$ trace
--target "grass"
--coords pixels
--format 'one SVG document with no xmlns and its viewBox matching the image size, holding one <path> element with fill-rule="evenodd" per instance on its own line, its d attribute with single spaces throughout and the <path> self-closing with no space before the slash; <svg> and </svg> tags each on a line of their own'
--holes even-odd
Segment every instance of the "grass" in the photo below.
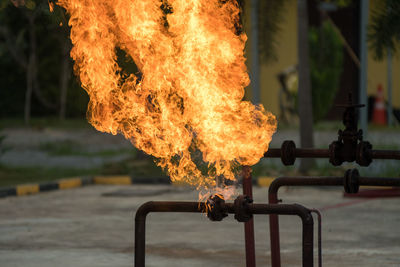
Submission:
<svg viewBox="0 0 400 267">
<path fill-rule="evenodd" d="M 145 157 L 147 158 L 141 159 L 136 159 L 132 157 L 122 161 L 111 163 L 106 163 L 102 169 L 102 173 L 106 175 L 119 174 L 128 174 L 132 176 L 141 177 L 161 177 L 166 176 L 166 173 L 159 167 L 155 164 L 153 159 L 149 156 Z"/>
<path fill-rule="evenodd" d="M 69 129 L 82 129 L 86 128 L 90 130 L 91 126 L 85 118 L 70 118 L 60 121 L 58 117 L 41 117 L 39 118 L 32 118 L 30 124 L 27 126 L 22 118 L 5 118 L 0 120 L 0 129 L 9 128 L 32 128 L 41 129 L 46 128 Z"/>
<path fill-rule="evenodd" d="M 82 176 L 109 175 L 128 175 L 140 177 L 161 177 L 166 176 L 162 169 L 156 165 L 150 157 L 138 160 L 133 156 L 123 161 L 114 163 L 108 163 L 99 168 L 87 169 L 55 168 L 33 167 L 11 167 L 0 165 L 0 187 L 7 186 L 30 183 L 38 183 L 52 181 L 63 178 Z"/>
<path fill-rule="evenodd" d="M 56 179 L 71 177 L 90 175 L 96 175 L 101 171 L 98 169 L 81 169 L 59 168 L 28 167 L 7 167 L 0 164 L 0 186 L 10 186 L 27 183 L 37 183 L 58 180 Z"/>
<path fill-rule="evenodd" d="M 75 156 L 98 157 L 110 157 L 119 155 L 127 153 L 132 153 L 133 157 L 136 153 L 136 149 L 132 148 L 122 149 L 117 150 L 115 149 L 110 149 L 95 151 L 87 151 L 83 150 L 81 145 L 75 141 L 69 140 L 61 140 L 63 141 L 51 142 L 46 142 L 39 145 L 39 149 L 47 153 L 52 156 Z"/>
</svg>

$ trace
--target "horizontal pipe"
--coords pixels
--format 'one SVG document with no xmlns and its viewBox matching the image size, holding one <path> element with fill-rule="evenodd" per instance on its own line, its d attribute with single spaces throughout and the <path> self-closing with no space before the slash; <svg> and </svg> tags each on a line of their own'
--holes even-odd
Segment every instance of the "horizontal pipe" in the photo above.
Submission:
<svg viewBox="0 0 400 267">
<path fill-rule="evenodd" d="M 264 157 L 274 158 L 278 158 L 281 157 L 281 149 L 275 148 L 270 148 L 266 153 L 265 151 Z"/>
<path fill-rule="evenodd" d="M 344 177 L 331 177 L 313 176 L 315 177 L 307 176 L 301 176 L 299 177 L 280 177 L 276 179 L 273 180 L 269 187 L 269 195 L 277 194 L 279 187 L 287 185 L 300 186 L 318 186 L 322 185 L 331 186 L 339 186 L 343 185 L 343 183 Z"/>
<path fill-rule="evenodd" d="M 268 191 L 269 199 L 269 203 L 277 203 L 278 199 L 277 192 L 281 186 L 343 186 L 345 178 L 343 177 L 329 177 L 313 176 L 315 177 L 307 176 L 300 176 L 298 177 L 280 177 L 273 180 L 269 187 L 269 193 Z M 400 186 L 400 178 L 376 177 L 358 177 L 358 184 L 361 186 Z"/>
<path fill-rule="evenodd" d="M 400 160 L 400 151 L 392 150 L 372 150 L 371 153 L 371 158 L 376 159 L 391 159 Z"/>
<path fill-rule="evenodd" d="M 135 267 L 145 267 L 145 234 L 146 216 L 151 212 L 179 212 L 200 213 L 205 211 L 205 204 L 196 202 L 157 202 L 152 201 L 145 203 L 137 210 L 135 218 Z M 309 209 L 297 204 L 247 204 L 247 211 L 251 214 L 271 214 L 292 215 L 296 215 L 301 218 L 303 227 L 303 267 L 313 267 L 313 219 Z M 235 208 L 233 203 L 225 203 L 224 206 L 228 213 L 235 213 Z"/>
<path fill-rule="evenodd" d="M 295 151 L 295 156 L 299 158 L 329 158 L 329 150 L 327 149 L 323 149 L 303 148 L 296 148 Z M 264 157 L 271 158 L 280 158 L 281 156 L 281 149 L 271 148 L 264 155 Z"/>
<path fill-rule="evenodd" d="M 303 158 L 329 158 L 329 153 L 330 153 L 328 149 L 320 149 L 302 148 L 297 148 L 295 152 L 296 157 Z"/>
<path fill-rule="evenodd" d="M 295 158 L 330 158 L 330 153 L 329 149 L 324 149 L 304 148 L 295 148 Z M 400 160 L 400 151 L 392 150 L 372 150 L 369 152 L 372 159 L 387 159 Z M 282 154 L 280 149 L 274 148 L 270 148 L 264 155 L 264 157 L 269 158 L 281 158 Z"/>
<path fill-rule="evenodd" d="M 400 186 L 400 178 L 396 178 L 378 177 L 359 177 L 358 179 L 359 185 L 368 186 Z"/>
</svg>

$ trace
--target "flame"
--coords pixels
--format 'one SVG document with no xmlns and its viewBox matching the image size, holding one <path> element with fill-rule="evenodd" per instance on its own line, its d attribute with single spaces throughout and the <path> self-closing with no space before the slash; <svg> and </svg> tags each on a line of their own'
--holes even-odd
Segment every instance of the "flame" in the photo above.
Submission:
<svg viewBox="0 0 400 267">
<path fill-rule="evenodd" d="M 50 0 L 48 0 L 49 10 L 50 12 L 54 12 L 54 3 L 49 1 Z"/>
<path fill-rule="evenodd" d="M 244 48 L 247 38 L 244 33 L 238 33 L 239 7 L 236 0 L 105 0 L 101 1 L 83 0 L 59 0 L 58 4 L 64 7 L 70 15 L 71 37 L 73 45 L 71 55 L 75 62 L 75 69 L 79 75 L 82 86 L 90 96 L 87 115 L 89 121 L 97 130 L 114 134 L 122 133 L 134 146 L 157 158 L 157 164 L 166 169 L 172 181 L 181 181 L 201 187 L 215 187 L 218 176 L 234 181 L 240 165 L 254 165 L 262 158 L 276 129 L 276 118 L 261 105 L 255 105 L 243 100 L 244 88 L 250 83 L 245 64 Z M 123 49 L 133 60 L 140 71 L 135 74 L 126 74 L 117 63 L 116 49 Z"/>
</svg>

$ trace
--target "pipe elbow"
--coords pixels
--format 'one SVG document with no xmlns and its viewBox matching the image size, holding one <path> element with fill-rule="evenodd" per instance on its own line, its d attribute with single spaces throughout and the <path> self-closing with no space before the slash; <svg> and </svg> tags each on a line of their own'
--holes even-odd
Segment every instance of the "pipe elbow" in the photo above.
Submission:
<svg viewBox="0 0 400 267">
<path fill-rule="evenodd" d="M 310 210 L 299 204 L 293 204 L 294 208 L 295 206 L 296 213 L 302 220 L 303 224 L 308 224 L 306 225 L 312 224 L 313 226 L 313 218 Z"/>
<path fill-rule="evenodd" d="M 143 204 L 137 209 L 135 217 L 135 221 L 138 221 L 142 219 L 145 219 L 148 214 L 152 211 L 154 206 L 154 202 L 152 201 L 150 201 Z"/>
</svg>

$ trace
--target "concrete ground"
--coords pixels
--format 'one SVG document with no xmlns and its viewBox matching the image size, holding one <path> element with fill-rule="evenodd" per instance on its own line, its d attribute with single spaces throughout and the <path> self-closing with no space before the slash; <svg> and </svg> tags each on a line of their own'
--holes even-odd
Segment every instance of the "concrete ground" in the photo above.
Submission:
<svg viewBox="0 0 400 267">
<path fill-rule="evenodd" d="M 134 213 L 142 203 L 152 200 L 197 200 L 197 193 L 186 188 L 163 185 L 135 185 L 131 186 L 89 186 L 76 189 L 56 191 L 23 197 L 12 197 L 0 199 L 0 266 L 39 266 L 43 267 L 90 266 L 133 266 L 134 224 Z M 360 199 L 343 198 L 341 189 L 299 188 L 281 188 L 280 196 L 286 203 L 299 203 L 311 208 L 322 209 L 323 221 L 322 228 L 323 266 L 400 266 L 400 198 Z M 202 214 L 191 214 L 167 213 L 148 215 L 147 228 L 147 266 L 219 266 L 245 266 L 244 262 L 243 225 L 235 221 L 231 215 L 222 222 L 211 222 Z M 301 266 L 301 224 L 299 218 L 291 216 L 281 216 L 281 234 L 282 266 Z M 258 266 L 270 266 L 268 227 L 268 217 L 256 215 L 255 222 L 257 258 Z M 254 202 L 265 203 L 267 199 L 266 188 L 254 187 Z"/>
</svg>

